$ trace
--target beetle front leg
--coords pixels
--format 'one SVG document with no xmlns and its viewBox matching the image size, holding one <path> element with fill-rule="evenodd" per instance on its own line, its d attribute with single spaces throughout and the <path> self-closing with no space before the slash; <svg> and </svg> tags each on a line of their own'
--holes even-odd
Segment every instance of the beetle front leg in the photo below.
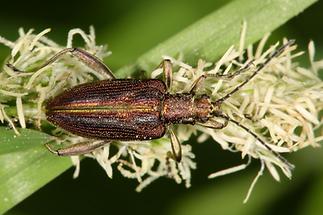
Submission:
<svg viewBox="0 0 323 215">
<path fill-rule="evenodd" d="M 167 59 L 164 59 L 159 65 L 157 68 L 162 68 L 163 70 L 163 71 L 165 78 L 165 82 L 168 92 L 171 88 L 172 80 L 172 73 L 173 73 L 172 69 L 172 65 L 171 60 Z"/>
<path fill-rule="evenodd" d="M 53 149 L 51 145 L 47 143 L 45 146 L 50 152 L 59 156 L 69 156 L 80 155 L 90 153 L 96 149 L 102 147 L 107 144 L 111 143 L 111 141 L 107 141 L 101 140 L 103 141 L 88 141 L 75 144 L 68 146 L 64 148 L 56 149 L 58 150 Z"/>
<path fill-rule="evenodd" d="M 225 128 L 228 124 L 228 120 L 224 119 L 223 123 L 211 118 L 207 122 L 201 123 L 196 122 L 196 125 L 199 125 L 207 128 L 216 129 L 221 129 Z"/>
<path fill-rule="evenodd" d="M 63 56 L 69 53 L 87 66 L 95 71 L 96 71 L 103 75 L 108 79 L 115 79 L 115 77 L 112 72 L 100 59 L 84 50 L 77 48 L 65 48 L 53 56 L 42 65 L 31 72 L 35 72 L 53 63 L 58 59 Z M 22 71 L 18 69 L 11 64 L 5 64 L 14 71 L 17 72 L 22 72 Z"/>
<path fill-rule="evenodd" d="M 236 71 L 228 74 L 209 74 L 209 77 L 223 78 L 227 79 L 231 79 L 250 69 L 251 66 L 254 65 L 254 60 L 250 60 L 246 62 L 246 64 Z"/>
<path fill-rule="evenodd" d="M 250 69 L 251 65 L 253 64 L 253 60 L 250 60 L 249 62 L 244 65 L 246 66 L 244 66 L 235 72 L 228 74 L 206 74 L 208 73 L 203 74 L 194 81 L 189 89 L 189 93 L 192 94 L 194 94 L 200 85 L 205 79 L 210 77 L 213 78 L 220 78 L 231 79 L 240 74 Z"/>
</svg>

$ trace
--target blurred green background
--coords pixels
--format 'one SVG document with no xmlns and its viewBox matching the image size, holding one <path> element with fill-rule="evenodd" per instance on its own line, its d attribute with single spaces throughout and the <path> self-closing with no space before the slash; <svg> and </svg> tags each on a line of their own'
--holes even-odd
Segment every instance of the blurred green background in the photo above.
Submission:
<svg viewBox="0 0 323 215">
<path fill-rule="evenodd" d="M 253 178 L 257 173 L 260 163 L 255 162 L 246 170 L 235 174 L 211 180 L 207 179 L 208 174 L 241 163 L 240 154 L 235 154 L 222 150 L 216 143 L 196 144 L 194 138 L 191 142 L 196 156 L 197 170 L 193 171 L 192 182 L 192 187 L 187 189 L 171 180 L 163 178 L 158 180 L 149 186 L 141 193 L 135 193 L 136 181 L 123 178 L 116 171 L 112 180 L 108 178 L 103 170 L 94 160 L 88 159 L 82 161 L 80 178 L 72 179 L 73 169 L 69 170 L 28 198 L 7 213 L 12 215 L 23 214 L 139 214 L 177 214 L 284 214 L 321 214 L 323 210 L 323 150 L 310 148 L 297 152 L 287 158 L 296 165 L 292 181 L 282 177 L 282 182 L 278 183 L 266 172 L 260 179 L 248 203 L 243 206 L 242 202 Z M 38 32 L 48 27 L 52 28 L 50 38 L 62 44 L 66 44 L 66 36 L 69 29 L 77 27 L 87 30 L 90 25 L 95 26 L 98 44 L 108 44 L 113 55 L 106 59 L 106 63 L 114 70 L 132 62 L 139 56 L 160 42 L 228 2 L 224 0 L 201 0 L 197 1 L 173 0 L 156 1 L 140 0 L 135 1 L 127 0 L 119 1 L 115 0 L 69 1 L 55 0 L 57 1 L 11 1 L 1 2 L 0 11 L 0 35 L 12 40 L 17 39 L 17 30 L 20 26 L 26 29 L 33 28 Z M 317 58 L 323 58 L 323 43 L 322 39 L 323 31 L 323 2 L 319 1 L 300 15 L 294 18 L 273 33 L 271 40 L 275 41 L 284 37 L 295 38 L 301 49 L 306 49 L 308 43 L 311 39 L 315 41 L 317 52 Z M 0 45 L 0 55 L 1 63 L 10 50 Z"/>
</svg>

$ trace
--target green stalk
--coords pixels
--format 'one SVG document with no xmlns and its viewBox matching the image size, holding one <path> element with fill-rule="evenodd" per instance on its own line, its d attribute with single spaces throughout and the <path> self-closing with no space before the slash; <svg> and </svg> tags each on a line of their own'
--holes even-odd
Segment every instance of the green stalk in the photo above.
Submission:
<svg viewBox="0 0 323 215">
<path fill-rule="evenodd" d="M 244 20 L 248 26 L 246 34 L 246 44 L 251 44 L 257 41 L 267 33 L 274 30 L 315 2 L 317 0 L 296 0 L 292 1 L 286 0 L 259 1 L 255 0 L 237 0 L 231 2 L 225 6 L 208 15 L 162 43 L 153 48 L 138 58 L 136 62 L 132 65 L 121 68 L 117 72 L 118 77 L 124 77 L 136 71 L 151 71 L 155 68 L 165 55 L 175 57 L 180 54 L 184 55 L 185 61 L 192 65 L 196 64 L 198 59 L 202 58 L 209 61 L 213 61 L 220 57 L 231 45 L 238 45 L 240 37 L 241 26 Z"/>
</svg>

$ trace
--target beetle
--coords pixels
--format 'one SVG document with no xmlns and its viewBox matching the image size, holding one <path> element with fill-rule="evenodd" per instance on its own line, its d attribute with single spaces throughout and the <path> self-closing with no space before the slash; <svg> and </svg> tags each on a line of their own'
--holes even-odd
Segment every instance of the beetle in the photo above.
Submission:
<svg viewBox="0 0 323 215">
<path fill-rule="evenodd" d="M 231 75 L 201 75 L 190 87 L 188 92 L 172 94 L 169 91 L 172 80 L 172 63 L 168 60 L 164 60 L 159 66 L 164 70 L 165 81 L 154 79 L 141 80 L 133 79 L 116 79 L 110 69 L 98 58 L 79 48 L 66 48 L 56 54 L 38 69 L 42 68 L 52 63 L 62 56 L 68 53 L 75 57 L 94 70 L 105 75 L 108 79 L 79 85 L 65 91 L 48 101 L 46 108 L 46 114 L 48 121 L 72 133 L 86 138 L 103 140 L 105 141 L 92 141 L 76 144 L 63 148 L 55 150 L 48 144 L 45 145 L 49 150 L 57 155 L 64 156 L 78 155 L 88 153 L 115 140 L 124 141 L 140 141 L 161 138 L 168 131 L 172 148 L 172 157 L 180 163 L 181 157 L 181 145 L 172 129 L 172 124 L 196 124 L 215 129 L 222 129 L 230 122 L 234 123 L 249 133 L 263 145 L 285 163 L 289 163 L 282 156 L 273 150 L 256 134 L 239 122 L 231 118 L 221 111 L 221 104 L 245 85 L 255 76 L 274 58 L 278 56 L 288 47 L 295 43 L 293 39 L 286 43 L 271 53 L 264 63 L 258 65 L 250 76 L 226 95 L 213 102 L 207 94 L 195 95 L 200 82 L 209 77 L 235 76 L 250 68 L 252 61 Z M 15 69 L 11 64 L 7 66 Z"/>
</svg>

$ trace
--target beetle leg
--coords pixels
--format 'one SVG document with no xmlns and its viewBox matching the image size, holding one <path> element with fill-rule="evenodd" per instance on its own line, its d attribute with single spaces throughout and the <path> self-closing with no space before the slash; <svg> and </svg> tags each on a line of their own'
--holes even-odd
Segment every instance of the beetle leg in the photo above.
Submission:
<svg viewBox="0 0 323 215">
<path fill-rule="evenodd" d="M 47 143 L 45 146 L 50 152 L 59 156 L 70 156 L 86 154 L 91 152 L 98 148 L 110 143 L 112 141 L 85 141 L 87 142 L 83 142 L 71 145 L 64 148 L 56 149 L 58 150 L 53 149 L 51 145 Z"/>
<path fill-rule="evenodd" d="M 173 155 L 172 157 L 172 152 L 168 151 L 166 158 L 166 163 L 167 171 L 168 175 L 167 175 L 170 179 L 171 177 L 171 166 L 170 159 L 172 159 Z"/>
<path fill-rule="evenodd" d="M 224 119 L 224 122 L 220 122 L 212 118 L 210 119 L 206 122 L 204 123 L 199 123 L 197 122 L 194 124 L 209 128 L 214 129 L 222 129 L 227 126 L 228 122 L 228 120 Z"/>
<path fill-rule="evenodd" d="M 249 60 L 246 64 L 236 71 L 229 74 L 209 74 L 208 77 L 213 77 L 220 78 L 231 79 L 250 69 L 251 66 L 254 65 L 254 60 Z"/>
<path fill-rule="evenodd" d="M 93 55 L 81 49 L 77 48 L 65 48 L 53 56 L 42 65 L 34 70 L 33 72 L 37 71 L 53 63 L 58 59 L 68 53 L 75 57 L 86 65 L 90 68 L 98 72 L 103 75 L 108 79 L 115 79 L 115 77 L 111 71 L 100 59 Z M 14 71 L 17 72 L 22 72 L 22 71 L 16 68 L 11 64 L 5 64 Z"/>
<path fill-rule="evenodd" d="M 157 68 L 162 68 L 163 70 L 163 72 L 165 76 L 165 81 L 168 92 L 171 88 L 172 80 L 172 72 L 173 74 L 172 68 L 172 64 L 170 60 L 168 59 L 164 59 L 159 65 Z"/>
<path fill-rule="evenodd" d="M 170 153 L 168 153 L 168 157 L 169 157 L 173 158 L 176 162 L 180 162 L 182 157 L 182 153 L 181 144 L 178 139 L 174 132 L 170 127 L 168 130 L 170 137 L 171 144 L 172 150 L 172 154 Z"/>
<path fill-rule="evenodd" d="M 228 74 L 209 74 L 205 73 L 203 74 L 194 81 L 189 89 L 189 93 L 192 94 L 194 94 L 200 85 L 205 79 L 210 77 L 213 78 L 223 78 L 230 79 L 250 69 L 250 67 L 253 63 L 253 60 L 251 60 L 244 66 L 235 72 Z"/>
<path fill-rule="evenodd" d="M 202 82 L 208 77 L 206 73 L 204 74 L 203 74 L 194 81 L 191 85 L 188 91 L 189 94 L 195 94 L 195 93 Z"/>
</svg>

